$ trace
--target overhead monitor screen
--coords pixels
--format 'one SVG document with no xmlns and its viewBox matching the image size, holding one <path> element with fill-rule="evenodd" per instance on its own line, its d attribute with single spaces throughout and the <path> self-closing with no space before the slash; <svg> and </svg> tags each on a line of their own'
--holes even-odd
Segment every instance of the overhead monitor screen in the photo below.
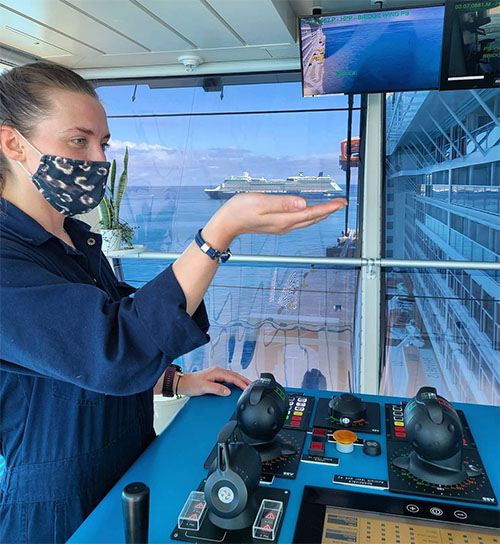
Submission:
<svg viewBox="0 0 500 544">
<path fill-rule="evenodd" d="M 441 84 L 441 89 L 487 88 L 500 86 L 500 1 L 456 2 L 452 1 L 447 4 L 445 19 L 445 25 L 443 49 L 443 66 Z"/>
<path fill-rule="evenodd" d="M 433 89 L 439 88 L 441 55 L 445 7 L 441 5 L 418 8 L 349 13 L 300 18 L 301 52 L 303 95 L 308 96 L 327 94 L 354 93 Z"/>
</svg>

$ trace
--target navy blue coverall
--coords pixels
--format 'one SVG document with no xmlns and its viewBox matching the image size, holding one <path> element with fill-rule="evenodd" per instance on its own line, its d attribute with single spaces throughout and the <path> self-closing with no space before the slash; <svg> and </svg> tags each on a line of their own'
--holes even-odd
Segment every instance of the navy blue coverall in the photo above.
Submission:
<svg viewBox="0 0 500 544">
<path fill-rule="evenodd" d="M 65 542 L 155 436 L 153 428 L 153 386 L 173 359 L 207 342 L 208 319 L 203 302 L 192 317 L 187 314 L 185 297 L 170 267 L 137 291 L 125 284 L 118 282 L 101 250 L 101 237 L 89 231 L 86 224 L 68 217 L 63 225 L 77 249 L 72 248 L 48 232 L 37 222 L 7 201 L 0 199 L 0 452 L 6 458 L 6 470 L 0 481 L 0 542 Z"/>
</svg>

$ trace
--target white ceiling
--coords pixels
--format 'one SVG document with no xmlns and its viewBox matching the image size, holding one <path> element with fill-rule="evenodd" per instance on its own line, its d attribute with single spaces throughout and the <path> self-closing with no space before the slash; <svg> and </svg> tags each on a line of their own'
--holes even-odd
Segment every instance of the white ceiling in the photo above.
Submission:
<svg viewBox="0 0 500 544">
<path fill-rule="evenodd" d="M 26 55 L 38 59 L 45 59 L 71 67 L 88 78 L 131 77 L 186 75 L 186 68 L 177 59 L 183 55 L 199 56 L 203 63 L 195 71 L 200 74 L 296 69 L 300 67 L 297 31 L 297 16 L 311 15 L 313 7 L 322 7 L 324 13 L 376 9 L 371 0 L 0 0 L 0 62 L 16 63 Z M 434 0 L 419 0 L 404 3 L 399 0 L 384 0 L 383 7 L 392 9 L 433 4 Z"/>
</svg>

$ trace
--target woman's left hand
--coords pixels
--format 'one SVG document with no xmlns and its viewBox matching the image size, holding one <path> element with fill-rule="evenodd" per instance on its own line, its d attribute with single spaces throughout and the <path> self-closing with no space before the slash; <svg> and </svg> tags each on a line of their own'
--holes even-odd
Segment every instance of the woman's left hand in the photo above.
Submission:
<svg viewBox="0 0 500 544">
<path fill-rule="evenodd" d="M 235 372 L 217 367 L 212 367 L 207 369 L 192 373 L 184 374 L 180 379 L 177 391 L 178 394 L 184 395 L 192 397 L 207 394 L 213 394 L 219 396 L 228 396 L 232 391 L 220 382 L 231 383 L 243 390 L 252 382 L 249 379 Z"/>
</svg>

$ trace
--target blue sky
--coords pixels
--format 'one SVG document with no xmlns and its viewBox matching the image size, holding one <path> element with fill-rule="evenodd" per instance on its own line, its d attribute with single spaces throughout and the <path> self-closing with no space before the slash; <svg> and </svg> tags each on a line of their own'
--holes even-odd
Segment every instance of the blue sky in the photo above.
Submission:
<svg viewBox="0 0 500 544">
<path fill-rule="evenodd" d="M 344 173 L 337 167 L 341 140 L 346 137 L 347 111 L 337 112 L 278 113 L 272 114 L 209 116 L 192 116 L 153 118 L 109 119 L 112 137 L 108 157 L 121 160 L 126 144 L 130 150 L 129 170 L 134 183 L 152 185 L 216 185 L 229 175 L 238 175 L 245 171 L 268 178 L 295 175 L 301 170 L 306 174 L 316 174 L 321 170 L 333 176 L 339 184 L 344 184 Z M 169 113 L 260 111 L 336 108 L 347 108 L 347 96 L 302 98 L 300 83 L 269 84 L 226 86 L 222 101 L 218 92 L 206 93 L 201 87 L 168 89 L 150 89 L 146 84 L 137 88 L 135 101 L 132 101 L 134 86 L 99 87 L 98 92 L 108 115 L 123 115 Z M 359 114 L 354 111 L 353 124 L 353 135 L 358 136 Z"/>
</svg>

